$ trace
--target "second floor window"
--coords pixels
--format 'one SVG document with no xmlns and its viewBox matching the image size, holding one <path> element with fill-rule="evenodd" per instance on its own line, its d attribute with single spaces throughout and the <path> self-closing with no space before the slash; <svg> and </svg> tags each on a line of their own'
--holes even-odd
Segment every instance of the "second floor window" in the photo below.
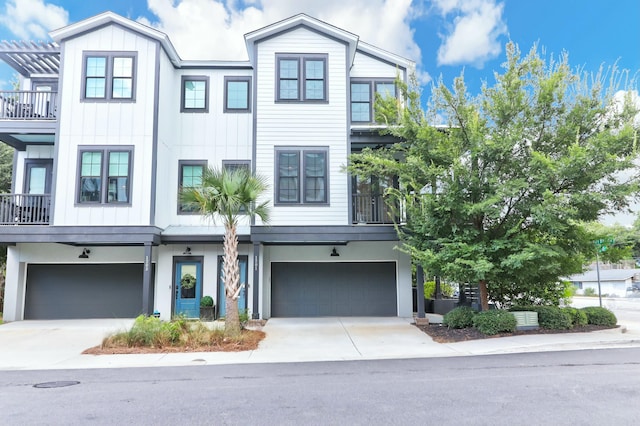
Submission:
<svg viewBox="0 0 640 426">
<path fill-rule="evenodd" d="M 208 86 L 209 82 L 209 77 L 205 76 L 182 76 L 182 89 L 181 112 L 208 112 L 209 104 Z"/>
<path fill-rule="evenodd" d="M 396 89 L 394 81 L 381 81 L 351 80 L 351 121 L 355 123 L 375 123 L 374 114 L 375 93 L 384 98 L 389 97 L 396 98 Z"/>
<path fill-rule="evenodd" d="M 183 160 L 179 162 L 179 190 L 190 188 L 202 187 L 202 180 L 205 168 L 207 167 L 207 162 L 204 160 Z M 193 206 L 182 204 L 179 199 L 180 195 L 178 193 L 178 214 L 197 214 L 197 209 Z"/>
<path fill-rule="evenodd" d="M 323 101 L 327 101 L 327 82 L 326 73 L 327 55 L 279 55 L 277 58 L 277 76 L 276 101 L 300 101 L 304 102 Z"/>
<path fill-rule="evenodd" d="M 131 159 L 133 148 L 129 147 L 119 147 L 99 148 L 88 147 L 80 149 L 79 157 L 78 204 L 130 204 Z"/>
<path fill-rule="evenodd" d="M 326 204 L 328 200 L 327 149 L 292 149 L 284 148 L 276 150 L 276 204 Z"/>
<path fill-rule="evenodd" d="M 83 81 L 83 86 L 82 99 L 86 101 L 94 100 L 131 101 L 135 99 L 135 54 L 131 53 L 117 53 L 101 52 L 99 53 L 85 53 L 84 58 Z"/>
<path fill-rule="evenodd" d="M 250 112 L 250 84 L 251 80 L 250 77 L 225 77 L 225 97 L 224 112 Z"/>
</svg>

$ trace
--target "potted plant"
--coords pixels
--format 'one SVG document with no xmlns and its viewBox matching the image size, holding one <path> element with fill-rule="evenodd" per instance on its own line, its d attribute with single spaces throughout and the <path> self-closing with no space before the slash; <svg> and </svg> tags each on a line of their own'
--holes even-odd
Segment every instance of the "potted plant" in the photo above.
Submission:
<svg viewBox="0 0 640 426">
<path fill-rule="evenodd" d="M 214 302 L 212 297 L 207 295 L 202 297 L 200 301 L 200 319 L 206 321 L 211 321 L 215 320 L 215 307 Z"/>
</svg>

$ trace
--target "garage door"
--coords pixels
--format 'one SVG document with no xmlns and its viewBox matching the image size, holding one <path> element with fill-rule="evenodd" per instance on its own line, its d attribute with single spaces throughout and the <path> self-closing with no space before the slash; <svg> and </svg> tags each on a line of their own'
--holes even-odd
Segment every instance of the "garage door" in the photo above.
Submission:
<svg viewBox="0 0 640 426">
<path fill-rule="evenodd" d="M 272 295 L 271 302 L 272 316 L 277 317 L 353 316 L 397 316 L 396 270 L 394 262 L 380 262 L 378 263 L 272 263 Z"/>
<path fill-rule="evenodd" d="M 26 298 L 25 303 L 25 319 L 72 319 L 95 318 L 134 318 L 142 312 L 142 296 L 143 264 L 118 264 L 46 265 L 30 264 L 27 270 Z"/>
</svg>

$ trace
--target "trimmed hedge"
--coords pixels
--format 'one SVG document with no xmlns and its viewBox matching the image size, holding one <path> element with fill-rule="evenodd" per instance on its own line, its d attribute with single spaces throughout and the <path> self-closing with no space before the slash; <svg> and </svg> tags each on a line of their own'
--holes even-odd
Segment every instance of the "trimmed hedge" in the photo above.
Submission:
<svg viewBox="0 0 640 426">
<path fill-rule="evenodd" d="M 443 316 L 443 325 L 456 329 L 472 327 L 473 325 L 473 320 L 475 313 L 471 307 L 463 306 L 453 309 Z"/>
<path fill-rule="evenodd" d="M 516 329 L 517 321 L 514 315 L 510 312 L 503 310 L 490 310 L 481 312 L 480 312 L 473 317 L 473 323 L 474 327 L 484 334 L 489 335 L 494 335 L 503 332 L 514 332 Z"/>
<path fill-rule="evenodd" d="M 576 308 L 570 307 L 564 307 L 563 310 L 569 315 L 571 319 L 572 327 L 579 327 L 587 325 L 588 323 L 587 315 L 582 311 Z"/>
<path fill-rule="evenodd" d="M 520 306 L 512 307 L 509 311 L 534 311 L 538 313 L 538 320 L 540 327 L 547 329 L 558 330 L 571 329 L 573 325 L 571 315 L 562 308 L 555 306 L 544 306 L 531 305 L 527 306 Z"/>
<path fill-rule="evenodd" d="M 587 318 L 588 324 L 599 325 L 613 327 L 617 325 L 617 319 L 615 315 L 609 310 L 605 308 L 601 307 L 585 307 L 580 310 L 585 313 Z"/>
</svg>

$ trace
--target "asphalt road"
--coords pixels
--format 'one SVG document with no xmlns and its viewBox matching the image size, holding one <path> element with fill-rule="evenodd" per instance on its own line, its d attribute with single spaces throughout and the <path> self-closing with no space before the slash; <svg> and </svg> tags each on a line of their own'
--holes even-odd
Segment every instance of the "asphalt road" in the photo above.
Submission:
<svg viewBox="0 0 640 426">
<path fill-rule="evenodd" d="M 65 424 L 160 425 L 177 424 L 312 425 L 319 424 L 352 425 L 484 424 L 489 425 L 539 424 L 624 425 L 638 424 L 640 416 L 640 348 L 465 357 L 346 362 L 204 366 L 191 367 L 84 370 L 0 371 L 0 425 Z M 79 381 L 64 387 L 34 387 L 34 385 L 55 386 Z"/>
</svg>

